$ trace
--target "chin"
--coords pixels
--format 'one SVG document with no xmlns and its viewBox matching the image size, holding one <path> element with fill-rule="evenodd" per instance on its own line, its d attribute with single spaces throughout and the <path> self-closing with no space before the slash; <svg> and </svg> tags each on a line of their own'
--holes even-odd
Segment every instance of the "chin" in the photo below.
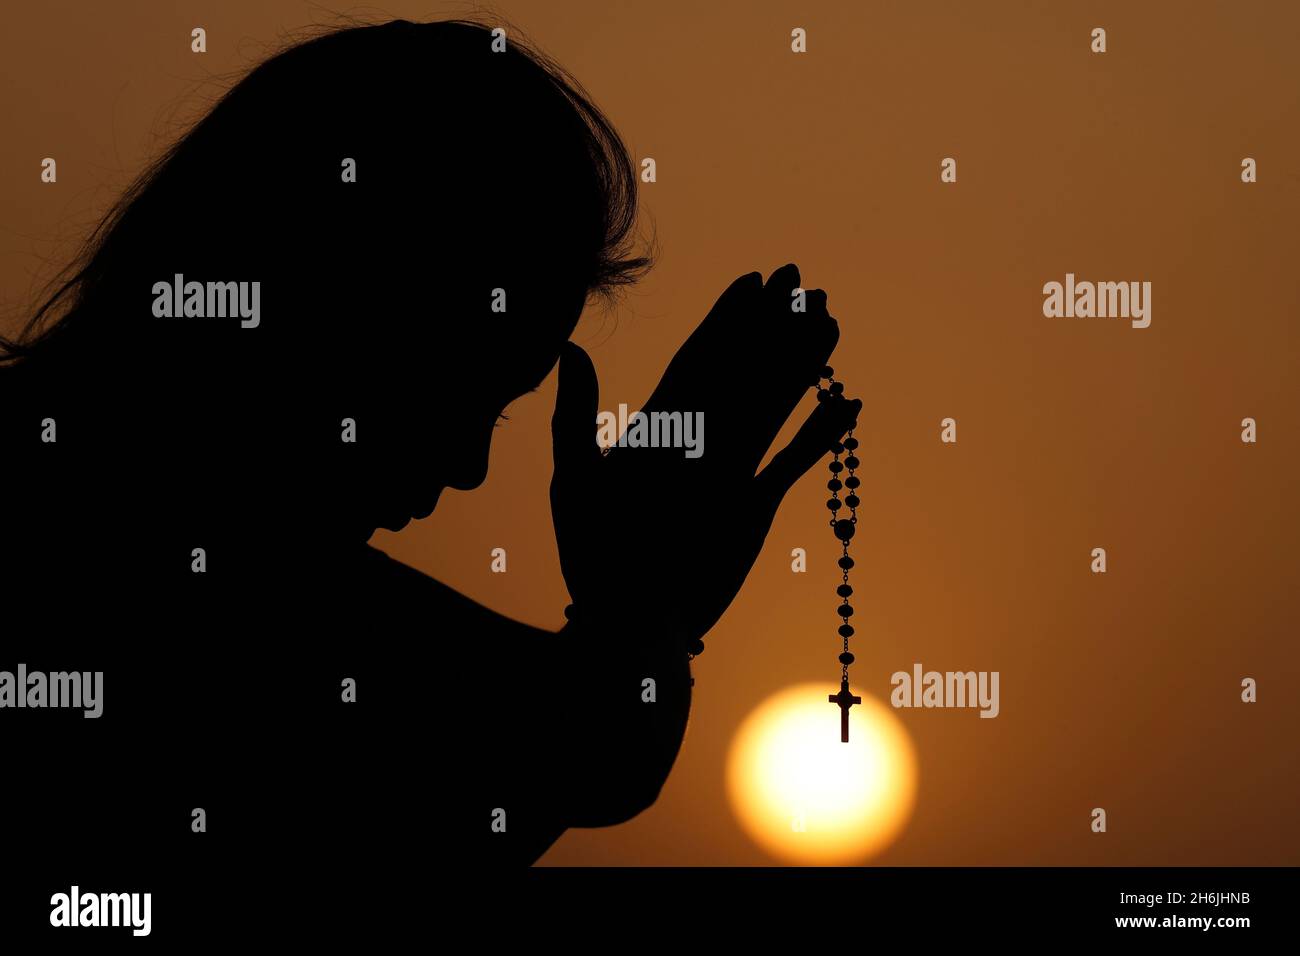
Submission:
<svg viewBox="0 0 1300 956">
<path fill-rule="evenodd" d="M 410 517 L 403 517 L 399 519 L 384 519 L 378 522 L 375 530 L 382 529 L 394 532 L 400 532 L 410 521 Z"/>
</svg>

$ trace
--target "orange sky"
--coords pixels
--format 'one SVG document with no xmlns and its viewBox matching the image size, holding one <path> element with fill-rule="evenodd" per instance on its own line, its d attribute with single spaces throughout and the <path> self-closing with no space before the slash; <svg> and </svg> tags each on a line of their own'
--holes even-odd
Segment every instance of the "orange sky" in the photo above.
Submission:
<svg viewBox="0 0 1300 956">
<path fill-rule="evenodd" d="M 867 407 L 860 420 L 863 496 L 855 553 L 855 690 L 886 700 L 896 669 L 999 670 L 1002 713 L 993 721 L 959 710 L 897 710 L 917 749 L 920 777 L 915 816 L 880 864 L 1297 864 L 1297 617 L 1298 331 L 1293 239 L 1300 206 L 1300 65 L 1293 48 L 1300 12 L 1293 4 L 1140 3 L 613 3 L 571 1 L 496 5 L 578 77 L 622 132 L 636 158 L 655 157 L 659 182 L 642 186 L 643 205 L 663 250 L 658 268 L 613 314 L 586 316 L 576 336 L 598 366 L 602 408 L 637 407 L 687 334 L 736 275 L 797 261 L 807 287 L 824 287 L 843 334 L 833 366 Z M 9 329 L 122 185 L 206 102 L 202 80 L 243 70 L 286 31 L 321 19 L 307 2 L 235 0 L 216 5 L 127 1 L 106 5 L 48 1 L 7 11 L 0 106 L 10 128 L 0 162 L 0 292 Z M 767 696 L 792 683 L 836 680 L 835 544 L 826 527 L 820 467 L 788 498 L 750 580 L 696 662 L 696 705 L 681 757 L 658 805 L 623 827 L 567 833 L 543 864 L 759 864 L 773 861 L 744 835 L 726 802 L 724 756 L 740 721 Z M 446 492 L 435 515 L 375 544 L 505 614 L 558 628 L 566 600 L 547 509 L 553 376 L 497 431 L 488 483 L 473 493 Z M 1152 282 L 1153 324 L 1043 317 L 1041 286 L 1070 272 L 1082 279 Z M 423 19 L 464 7 L 390 0 L 387 13 Z M 58 157 L 59 184 L 39 183 L 39 160 Z M 209 53 L 189 53 L 189 30 L 207 28 Z M 809 549 L 809 573 L 790 573 L 791 548 Z M 939 421 L 958 419 L 958 444 L 939 443 Z M 958 159 L 958 183 L 939 183 L 940 159 Z M 1091 834 L 1088 812 L 1106 806 L 1109 832 Z M 1088 572 L 1093 547 L 1108 549 L 1108 574 Z M 1259 703 L 1239 702 L 1243 676 L 1259 681 Z M 1092 27 L 1108 29 L 1108 53 L 1089 52 Z M 489 572 L 492 548 L 507 548 L 509 573 Z M 1244 416 L 1259 421 L 1258 444 L 1238 440 Z M 1258 160 L 1259 183 L 1240 183 L 1240 160 Z M 791 54 L 788 34 L 806 28 L 809 53 Z"/>
</svg>

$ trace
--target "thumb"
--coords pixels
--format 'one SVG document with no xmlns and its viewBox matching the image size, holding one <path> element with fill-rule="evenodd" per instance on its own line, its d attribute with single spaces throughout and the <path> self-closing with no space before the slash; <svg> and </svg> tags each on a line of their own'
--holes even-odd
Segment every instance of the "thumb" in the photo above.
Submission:
<svg viewBox="0 0 1300 956">
<path fill-rule="evenodd" d="M 777 507 L 794 483 L 828 453 L 831 446 L 854 424 L 863 404 L 860 399 L 824 402 L 818 405 L 788 445 L 774 456 L 771 462 L 756 478 L 760 494 L 773 508 Z"/>
<path fill-rule="evenodd" d="M 573 469 L 581 469 L 600 458 L 600 450 L 595 439 L 595 429 L 599 388 L 595 369 L 587 353 L 580 346 L 567 341 L 562 347 L 555 409 L 552 419 L 553 456 L 556 474 Z"/>
</svg>

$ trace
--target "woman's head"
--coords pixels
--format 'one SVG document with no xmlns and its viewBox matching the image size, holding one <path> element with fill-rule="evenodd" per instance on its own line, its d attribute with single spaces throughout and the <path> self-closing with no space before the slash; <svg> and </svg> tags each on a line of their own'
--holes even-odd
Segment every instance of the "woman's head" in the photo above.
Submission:
<svg viewBox="0 0 1300 956">
<path fill-rule="evenodd" d="M 633 280 L 648 263 L 632 255 L 636 181 L 632 163 L 613 128 L 560 68 L 506 36 L 503 53 L 486 26 L 465 22 L 395 23 L 336 31 L 294 46 L 258 66 L 140 178 L 93 237 L 85 255 L 9 358 L 48 400 L 78 415 L 70 395 L 135 408 L 167 435 L 173 449 L 201 456 L 217 440 L 223 455 L 278 463 L 288 488 L 301 487 L 308 467 L 340 524 L 360 534 L 430 510 L 441 487 L 473 487 L 483 479 L 492 427 L 505 404 L 536 385 L 554 363 L 589 296 Z M 257 327 L 236 318 L 158 315 L 156 286 L 177 283 L 188 283 L 259 283 Z M 343 442 L 344 418 L 354 420 L 356 442 Z"/>
</svg>

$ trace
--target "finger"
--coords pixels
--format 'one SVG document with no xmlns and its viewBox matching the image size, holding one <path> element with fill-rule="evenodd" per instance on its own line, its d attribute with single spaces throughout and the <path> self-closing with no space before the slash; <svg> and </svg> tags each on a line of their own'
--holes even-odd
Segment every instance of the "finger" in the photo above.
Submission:
<svg viewBox="0 0 1300 956">
<path fill-rule="evenodd" d="M 761 273 L 755 271 L 740 276 L 731 283 L 718 298 L 701 324 L 703 326 L 720 317 L 728 317 L 743 313 L 747 305 L 756 301 L 764 288 Z"/>
<path fill-rule="evenodd" d="M 755 479 L 761 496 L 765 496 L 771 507 L 776 507 L 799 478 L 828 453 L 832 445 L 853 426 L 862 407 L 862 400 L 831 400 L 818 405 L 788 445 L 774 456 L 771 462 Z"/>
<path fill-rule="evenodd" d="M 729 360 L 734 351 L 734 344 L 736 336 L 744 336 L 762 301 L 763 287 L 761 273 L 751 272 L 736 278 L 719 297 L 704 319 L 676 353 L 652 395 L 643 406 L 643 410 L 667 409 L 678 410 L 701 402 L 699 392 L 704 387 L 699 377 L 703 369 L 712 372 L 718 364 Z"/>
<path fill-rule="evenodd" d="M 723 326 L 729 322 L 740 323 L 751 319 L 750 310 L 763 292 L 763 280 L 760 272 L 750 272 L 735 279 L 720 296 L 705 317 L 697 331 L 711 330 L 716 326 Z"/>
<path fill-rule="evenodd" d="M 809 314 L 798 328 L 787 331 L 802 347 L 798 353 L 802 360 L 800 372 L 806 367 L 810 375 L 802 377 L 800 381 L 806 385 L 818 383 L 820 371 L 828 362 L 841 337 L 838 323 L 825 309 L 825 293 L 821 290 L 812 290 L 808 295 Z"/>
<path fill-rule="evenodd" d="M 553 458 L 557 475 L 561 470 L 578 469 L 600 457 L 600 450 L 595 435 L 599 387 L 595 369 L 588 355 L 582 348 L 571 342 L 566 342 L 562 347 L 555 409 L 552 419 Z"/>
<path fill-rule="evenodd" d="M 762 376 L 761 388 L 751 386 L 754 432 L 761 441 L 760 459 L 765 455 L 778 434 L 804 397 L 809 387 L 818 384 L 821 369 L 825 367 L 840 338 L 840 330 L 836 320 L 823 310 L 820 314 L 798 315 L 777 324 L 771 331 L 772 339 L 768 342 L 761 358 L 751 362 L 751 367 Z"/>
<path fill-rule="evenodd" d="M 800 273 L 796 264 L 788 263 L 772 272 L 764 286 L 766 292 L 783 302 L 789 299 L 791 291 L 800 285 Z"/>
<path fill-rule="evenodd" d="M 743 275 L 737 278 L 720 297 L 719 301 L 729 297 L 744 295 L 753 295 L 763 288 L 763 280 L 760 272 L 755 271 Z"/>
<path fill-rule="evenodd" d="M 809 316 L 819 319 L 829 318 L 827 305 L 828 297 L 824 289 L 816 289 L 806 290 L 805 301 L 805 311 Z"/>
<path fill-rule="evenodd" d="M 789 263 L 774 271 L 768 279 L 763 288 L 764 299 L 772 316 L 787 316 L 791 313 L 794 290 L 800 286 L 800 273 L 796 264 Z"/>
<path fill-rule="evenodd" d="M 828 296 L 823 288 L 806 289 L 802 287 L 797 267 L 791 264 L 773 274 L 764 293 L 768 298 L 772 323 L 769 328 L 780 344 L 774 355 L 777 369 L 796 371 L 801 389 L 817 380 L 814 373 L 822 367 L 839 338 L 838 325 L 827 309 Z"/>
</svg>

